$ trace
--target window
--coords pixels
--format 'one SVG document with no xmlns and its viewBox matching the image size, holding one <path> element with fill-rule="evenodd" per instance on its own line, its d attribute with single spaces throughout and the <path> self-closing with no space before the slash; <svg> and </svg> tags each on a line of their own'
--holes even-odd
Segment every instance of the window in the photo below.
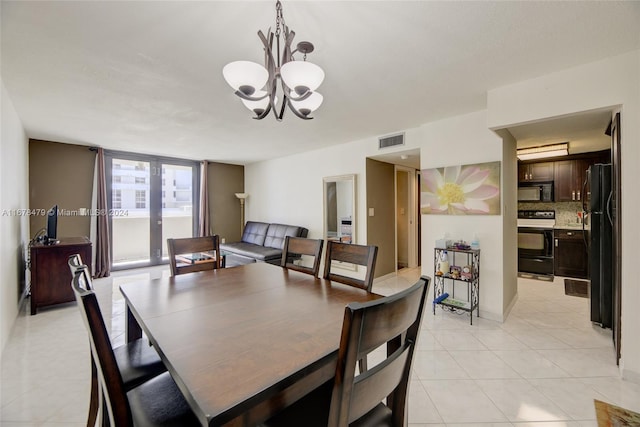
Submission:
<svg viewBox="0 0 640 427">
<path fill-rule="evenodd" d="M 109 208 L 116 208 L 128 211 L 126 216 L 109 217 L 112 248 L 112 267 L 116 269 L 129 268 L 133 266 L 156 265 L 166 262 L 167 256 L 166 239 L 171 238 L 191 237 L 197 233 L 198 198 L 198 162 L 187 160 L 150 156 L 132 153 L 109 151 L 105 153 L 108 202 Z M 179 186 L 185 186 L 177 192 L 179 200 L 171 196 L 177 188 L 170 184 L 176 179 Z"/>
<path fill-rule="evenodd" d="M 113 192 L 113 196 L 112 203 L 113 209 L 121 209 L 122 207 L 122 190 L 118 189 L 114 189 Z"/>
<path fill-rule="evenodd" d="M 145 209 L 146 207 L 146 191 L 144 190 L 136 190 L 135 193 L 135 199 L 136 209 Z"/>
</svg>

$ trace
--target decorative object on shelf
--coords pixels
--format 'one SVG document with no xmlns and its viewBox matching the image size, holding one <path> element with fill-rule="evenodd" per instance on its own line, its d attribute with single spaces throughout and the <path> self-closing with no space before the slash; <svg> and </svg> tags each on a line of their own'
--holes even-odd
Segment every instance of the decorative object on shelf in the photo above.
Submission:
<svg viewBox="0 0 640 427">
<path fill-rule="evenodd" d="M 468 265 L 464 266 L 463 265 L 461 272 L 461 279 L 464 280 L 471 280 L 472 278 L 472 266 Z"/>
<path fill-rule="evenodd" d="M 436 274 L 441 275 L 445 275 L 449 274 L 450 270 L 448 256 L 446 249 L 440 253 L 440 258 L 439 260 Z"/>
<path fill-rule="evenodd" d="M 551 157 L 555 157 L 564 155 L 568 155 L 569 145 L 568 141 L 563 143 L 555 144 L 527 148 L 517 149 L 517 158 L 520 160 L 528 160 Z"/>
<path fill-rule="evenodd" d="M 450 269 L 450 277 L 454 279 L 461 279 L 461 276 L 462 268 L 458 266 L 451 266 Z"/>
<path fill-rule="evenodd" d="M 449 246 L 451 248 L 461 250 L 467 250 L 471 249 L 471 246 L 469 245 L 464 241 L 460 240 L 461 241 L 456 242 Z"/>
<path fill-rule="evenodd" d="M 276 28 L 274 33 L 269 28 L 266 38 L 262 31 L 258 31 L 258 35 L 264 46 L 265 56 L 265 66 L 249 61 L 237 61 L 227 64 L 223 70 L 223 75 L 228 84 L 235 90 L 235 94 L 242 99 L 243 104 L 257 115 L 254 119 L 264 119 L 272 109 L 277 120 L 281 122 L 287 105 L 297 117 L 305 120 L 312 119 L 309 115 L 321 105 L 323 98 L 321 94 L 316 91 L 324 79 L 324 71 L 318 66 L 305 60 L 308 54 L 314 51 L 313 43 L 306 41 L 300 41 L 294 51 L 290 49 L 295 35 L 295 31 L 290 31 L 284 20 L 281 2 L 277 0 L 276 5 Z M 279 81 L 282 89 L 282 101 L 278 107 L 277 89 Z M 293 55 L 298 52 L 303 55 L 303 61 L 296 61 Z M 275 52 L 273 47 L 274 36 L 276 40 Z"/>
<path fill-rule="evenodd" d="M 500 171 L 501 161 L 477 164 L 453 166 L 422 170 L 421 213 L 426 214 L 475 215 L 497 215 L 501 214 L 500 189 Z"/>
</svg>

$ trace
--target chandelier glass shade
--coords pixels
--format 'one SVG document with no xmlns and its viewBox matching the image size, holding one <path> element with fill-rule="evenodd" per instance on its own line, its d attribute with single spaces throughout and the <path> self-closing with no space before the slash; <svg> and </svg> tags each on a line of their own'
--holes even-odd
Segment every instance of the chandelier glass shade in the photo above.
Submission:
<svg viewBox="0 0 640 427">
<path fill-rule="evenodd" d="M 237 61 L 227 64 L 223 69 L 223 75 L 228 84 L 232 87 L 245 106 L 255 114 L 254 119 L 264 119 L 272 110 L 278 122 L 282 120 L 286 108 L 290 109 L 297 117 L 307 120 L 311 119 L 310 114 L 321 106 L 323 98 L 316 90 L 324 80 L 324 71 L 317 65 L 306 61 L 306 56 L 314 50 L 313 44 L 305 41 L 300 42 L 293 51 L 291 45 L 296 33 L 289 30 L 284 21 L 281 2 L 277 0 L 276 5 L 276 29 L 274 33 L 269 29 L 266 36 L 259 30 L 258 35 L 264 46 L 265 66 L 249 61 Z M 303 55 L 303 61 L 298 61 L 293 57 L 297 52 Z M 280 92 L 282 101 L 279 105 L 277 92 Z"/>
</svg>

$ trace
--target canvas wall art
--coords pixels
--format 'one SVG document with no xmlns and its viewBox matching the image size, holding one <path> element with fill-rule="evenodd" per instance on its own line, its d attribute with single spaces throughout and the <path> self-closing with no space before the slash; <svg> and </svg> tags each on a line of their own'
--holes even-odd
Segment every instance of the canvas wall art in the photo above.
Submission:
<svg viewBox="0 0 640 427">
<path fill-rule="evenodd" d="M 421 213 L 426 214 L 463 215 L 497 215 L 501 214 L 500 168 L 501 162 L 493 162 L 465 165 L 452 166 L 421 170 Z"/>
</svg>

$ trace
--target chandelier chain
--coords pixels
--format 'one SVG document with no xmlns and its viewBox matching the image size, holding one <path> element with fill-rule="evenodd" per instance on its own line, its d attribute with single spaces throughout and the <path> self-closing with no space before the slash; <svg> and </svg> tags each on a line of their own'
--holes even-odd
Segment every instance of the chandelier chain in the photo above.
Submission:
<svg viewBox="0 0 640 427">
<path fill-rule="evenodd" d="M 276 26 L 275 37 L 279 37 L 281 33 L 281 27 L 284 27 L 285 24 L 282 12 L 282 5 L 280 1 L 278 0 L 276 4 Z"/>
</svg>

